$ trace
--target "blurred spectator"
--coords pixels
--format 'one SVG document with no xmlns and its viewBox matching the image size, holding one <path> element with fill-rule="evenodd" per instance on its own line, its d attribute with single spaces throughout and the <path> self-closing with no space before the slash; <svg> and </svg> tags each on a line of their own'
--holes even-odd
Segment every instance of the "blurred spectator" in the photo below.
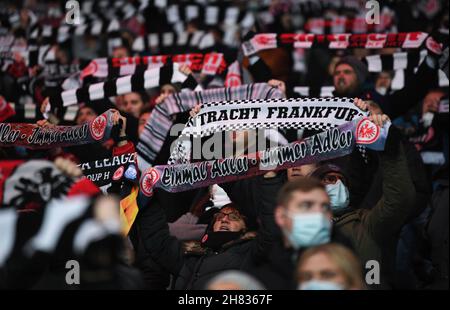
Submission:
<svg viewBox="0 0 450 310">
<path fill-rule="evenodd" d="M 225 271 L 227 272 L 220 273 L 209 282 L 206 287 L 209 290 L 264 290 L 264 287 L 256 279 L 245 273 L 240 271 Z"/>
<path fill-rule="evenodd" d="M 139 119 L 138 135 L 140 135 L 144 129 L 145 125 L 151 114 L 152 108 L 150 107 L 146 107 L 142 109 L 140 114 Z"/>
<path fill-rule="evenodd" d="M 145 108 L 149 101 L 149 99 L 148 95 L 144 92 L 134 92 L 126 94 L 125 94 L 123 98 L 124 103 L 123 106 L 124 112 L 126 112 L 132 116 L 136 118 L 139 118 L 141 111 Z"/>
<path fill-rule="evenodd" d="M 362 276 L 362 266 L 357 257 L 350 251 L 346 248 L 338 244 L 331 243 L 311 248 L 305 251 L 300 258 L 297 267 L 297 272 L 298 288 L 301 290 L 360 290 L 366 288 Z"/>
</svg>

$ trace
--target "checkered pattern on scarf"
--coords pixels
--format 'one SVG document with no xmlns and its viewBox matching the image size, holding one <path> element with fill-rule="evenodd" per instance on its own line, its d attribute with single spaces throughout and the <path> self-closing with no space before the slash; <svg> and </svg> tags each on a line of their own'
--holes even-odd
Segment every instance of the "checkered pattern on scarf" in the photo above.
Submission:
<svg viewBox="0 0 450 310">
<path fill-rule="evenodd" d="M 369 158 L 368 153 L 367 155 L 366 147 L 358 144 L 356 146 L 362 157 L 365 163 L 368 164 Z"/>
<path fill-rule="evenodd" d="M 194 120 L 191 118 L 180 136 L 172 153 L 167 164 L 184 164 L 190 162 L 190 148 L 181 142 L 191 137 L 198 138 L 207 136 L 216 132 L 227 131 L 235 131 L 239 130 L 279 128 L 294 129 L 306 129 L 320 131 L 329 129 L 339 125 L 341 121 L 334 118 L 328 117 L 327 121 L 307 121 L 297 118 L 284 121 L 271 122 L 264 119 L 254 119 L 250 120 L 246 119 L 238 123 L 231 124 L 227 123 L 223 124 L 218 124 L 212 127 L 198 129 L 194 132 L 188 130 L 194 127 Z M 266 100 L 247 100 L 214 102 L 203 105 L 202 109 L 227 105 L 232 105 L 245 107 L 248 104 L 262 104 L 275 103 L 281 107 L 295 104 L 303 106 L 320 106 L 321 103 L 327 103 L 331 102 L 337 106 L 344 106 L 357 108 L 353 106 L 353 99 L 345 98 L 332 97 L 330 98 L 288 98 L 290 99 L 281 98 Z"/>
<path fill-rule="evenodd" d="M 176 93 L 165 99 L 165 101 L 156 106 L 146 124 L 144 129 L 139 138 L 139 142 L 137 146 L 138 160 L 139 168 L 151 165 L 158 154 L 173 124 L 172 116 L 178 113 L 189 111 L 197 104 L 206 104 L 210 102 L 249 99 L 261 99 L 282 98 L 284 95 L 280 90 L 265 83 L 255 83 L 229 88 L 220 88 L 201 91 Z"/>
</svg>

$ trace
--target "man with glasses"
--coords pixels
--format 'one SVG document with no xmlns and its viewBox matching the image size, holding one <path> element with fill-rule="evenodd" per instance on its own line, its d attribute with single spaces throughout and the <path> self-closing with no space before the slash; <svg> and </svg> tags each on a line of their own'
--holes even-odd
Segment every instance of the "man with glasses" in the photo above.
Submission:
<svg viewBox="0 0 450 310">
<path fill-rule="evenodd" d="M 214 219 L 213 230 L 217 232 L 218 231 L 230 231 L 234 232 L 245 231 L 246 229 L 245 217 L 242 215 L 240 213 L 236 206 L 232 202 L 230 204 L 223 206 L 219 212 L 214 215 Z"/>
<path fill-rule="evenodd" d="M 344 213 L 347 209 L 350 203 L 349 184 L 348 178 L 345 174 L 343 170 L 336 164 L 329 163 L 325 163 L 317 167 L 317 169 L 310 174 L 311 177 L 319 179 L 324 186 L 328 195 L 330 199 L 330 206 L 334 216 L 337 216 Z"/>
<path fill-rule="evenodd" d="M 158 195 L 154 196 L 150 204 L 143 209 L 136 221 L 138 233 L 146 250 L 152 258 L 174 276 L 173 287 L 177 289 L 205 289 L 208 282 L 214 277 L 223 271 L 232 270 L 246 271 L 269 252 L 276 228 L 273 218 L 274 197 L 280 180 L 276 178 L 272 179 L 261 176 L 254 178 L 226 184 L 222 184 L 226 191 L 229 187 L 232 192 L 240 193 L 241 198 L 250 194 L 251 190 L 244 185 L 251 180 L 261 185 L 256 203 L 248 202 L 238 206 L 234 203 L 230 203 L 222 207 L 213 217 L 201 241 L 196 240 L 187 242 L 182 242 L 170 235 L 163 207 Z M 247 219 L 243 212 L 249 216 L 256 217 L 259 223 L 257 232 L 247 230 L 253 226 Z"/>
</svg>

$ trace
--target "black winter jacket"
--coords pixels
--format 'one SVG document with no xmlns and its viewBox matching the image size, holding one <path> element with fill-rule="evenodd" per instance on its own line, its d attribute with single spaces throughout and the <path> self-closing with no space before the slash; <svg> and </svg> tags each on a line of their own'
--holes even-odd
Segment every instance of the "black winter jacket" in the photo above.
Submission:
<svg viewBox="0 0 450 310">
<path fill-rule="evenodd" d="M 250 267 L 267 255 L 272 243 L 275 224 L 273 220 L 273 201 L 266 203 L 256 195 L 251 194 L 253 188 L 259 188 L 259 193 L 265 193 L 271 197 L 276 197 L 275 193 L 270 189 L 275 188 L 277 180 L 262 178 L 262 176 L 225 185 L 224 188 L 232 199 L 238 195 L 245 197 L 252 197 L 245 201 L 240 199 L 242 213 L 246 214 L 257 212 L 259 223 L 259 229 L 256 235 L 245 234 L 238 239 L 225 244 L 217 251 L 207 248 L 199 247 L 198 243 L 187 246 L 170 235 L 163 208 L 159 201 L 155 199 L 145 208 L 140 213 L 137 220 L 137 227 L 145 248 L 156 262 L 168 269 L 176 278 L 175 289 L 204 289 L 208 281 L 220 272 L 227 270 L 237 270 L 248 271 Z"/>
</svg>

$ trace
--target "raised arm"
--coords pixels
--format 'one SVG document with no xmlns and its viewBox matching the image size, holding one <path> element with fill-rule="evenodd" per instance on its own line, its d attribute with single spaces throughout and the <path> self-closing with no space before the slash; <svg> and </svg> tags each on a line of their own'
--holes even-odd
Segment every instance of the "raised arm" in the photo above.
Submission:
<svg viewBox="0 0 450 310">
<path fill-rule="evenodd" d="M 241 207 L 243 212 L 249 219 L 258 224 L 258 232 L 255 243 L 251 250 L 253 259 L 257 259 L 267 254 L 272 244 L 274 236 L 277 231 L 273 213 L 276 205 L 276 199 L 278 191 L 283 186 L 284 177 L 279 173 L 270 172 L 265 175 L 256 177 L 249 179 L 221 185 L 227 193 L 232 201 L 236 203 Z"/>
<path fill-rule="evenodd" d="M 409 172 L 406 158 L 400 137 L 400 133 L 394 126 L 390 126 L 388 136 L 384 151 L 380 152 L 380 164 L 382 171 L 383 184 L 382 187 L 383 193 L 381 199 L 376 205 L 368 214 L 365 219 L 369 232 L 373 236 L 375 240 L 382 241 L 398 233 L 407 219 L 414 210 L 415 194 L 415 189 Z"/>
<path fill-rule="evenodd" d="M 181 269 L 184 260 L 180 241 L 170 235 L 169 228 L 163 208 L 157 201 L 157 197 L 154 197 L 149 204 L 141 209 L 136 222 L 139 236 L 142 240 L 145 249 L 155 261 L 165 267 L 171 273 L 176 276 Z"/>
</svg>

